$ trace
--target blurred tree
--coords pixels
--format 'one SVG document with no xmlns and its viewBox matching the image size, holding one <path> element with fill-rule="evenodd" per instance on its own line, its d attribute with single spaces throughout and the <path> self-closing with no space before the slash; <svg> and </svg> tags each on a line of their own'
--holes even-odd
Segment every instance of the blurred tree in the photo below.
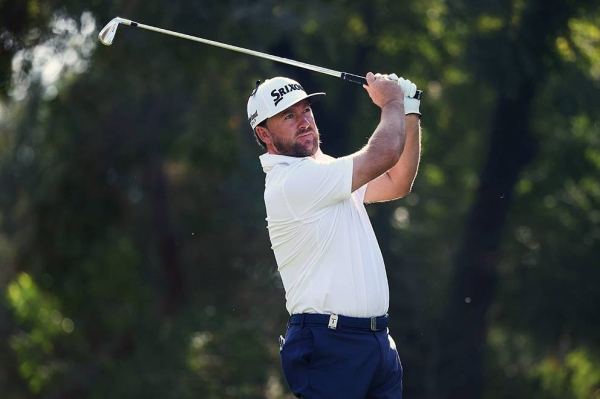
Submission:
<svg viewBox="0 0 600 399">
<path fill-rule="evenodd" d="M 30 391 L 53 397 L 76 396 L 181 397 L 213 392 L 215 388 L 194 384 L 191 372 L 214 370 L 214 362 L 206 364 L 202 370 L 187 368 L 187 359 L 197 333 L 223 324 L 242 323 L 253 311 L 251 304 L 271 292 L 253 294 L 254 301 L 246 301 L 248 279 L 269 279 L 265 287 L 280 294 L 270 272 L 252 276 L 245 263 L 253 265 L 254 240 L 261 242 L 258 261 L 268 249 L 261 218 L 251 218 L 261 197 L 238 203 L 247 191 L 255 191 L 260 177 L 248 178 L 244 165 L 251 153 L 243 149 L 251 143 L 251 134 L 240 138 L 237 129 L 243 121 L 243 98 L 249 91 L 245 81 L 233 80 L 247 68 L 245 62 L 227 63 L 234 55 L 208 48 L 191 53 L 198 45 L 131 30 L 122 33 L 122 48 L 98 49 L 85 74 L 64 74 L 53 97 L 43 81 L 34 92 L 35 70 L 25 77 L 34 83 L 21 103 L 26 106 L 19 117 L 15 107 L 15 125 L 8 128 L 14 139 L 3 148 L 2 177 L 3 195 L 3 232 L 12 245 L 20 243 L 11 262 L 10 279 L 18 279 L 25 270 L 35 287 L 47 291 L 59 306 L 39 301 L 46 311 L 70 315 L 70 346 L 63 346 L 52 336 L 42 338 L 58 350 L 34 356 L 22 336 L 37 340 L 35 330 L 26 320 L 18 320 L 4 332 L 11 337 L 14 364 L 3 364 L 3 370 L 20 375 Z M 239 373 L 223 375 L 220 386 L 231 387 L 230 397 L 236 397 L 240 388 L 259 398 L 270 374 L 268 369 L 250 369 L 249 362 L 260 361 L 253 353 L 271 353 L 260 347 L 245 328 L 235 327 L 229 340 L 237 340 L 239 351 L 225 350 L 213 357 L 219 362 L 239 364 Z M 183 9 L 148 3 L 137 15 L 157 25 L 169 26 L 174 18 L 182 31 L 198 31 L 198 21 Z M 219 30 L 208 21 L 225 21 L 236 4 L 197 9 L 207 36 Z M 211 326 L 188 309 L 200 306 L 220 321 Z M 71 16 L 78 18 L 78 8 L 57 13 L 60 23 L 69 25 Z M 25 389 L 6 379 L 2 391 L 12 396 Z M 152 8 L 164 8 L 163 21 L 152 21 Z M 15 294 L 8 303 L 13 313 L 19 310 Z M 229 27 L 219 25 L 225 41 Z M 256 333 L 261 338 L 265 325 L 259 324 Z M 251 370 L 256 377 L 245 378 Z M 270 8 L 257 11 L 270 14 Z M 207 118 L 220 113 L 221 118 Z"/>
<path fill-rule="evenodd" d="M 498 269 L 502 256 L 501 249 L 507 215 L 511 207 L 515 188 L 521 174 L 537 153 L 536 117 L 545 118 L 534 112 L 536 101 L 546 92 L 553 65 L 560 67 L 562 63 L 557 53 L 561 48 L 555 44 L 559 38 L 569 34 L 569 21 L 593 9 L 595 3 L 584 1 L 571 3 L 541 2 L 493 4 L 489 2 L 454 3 L 454 11 L 477 21 L 471 25 L 476 32 L 469 37 L 465 62 L 484 85 L 489 86 L 496 93 L 495 108 L 491 120 L 489 145 L 478 188 L 466 222 L 461 245 L 454 260 L 454 274 L 449 287 L 449 302 L 442 326 L 444 354 L 441 372 L 442 390 L 448 398 L 480 398 L 484 389 L 485 351 L 489 322 L 489 311 L 494 299 L 498 282 Z M 586 106 L 580 112 L 588 111 Z"/>
</svg>

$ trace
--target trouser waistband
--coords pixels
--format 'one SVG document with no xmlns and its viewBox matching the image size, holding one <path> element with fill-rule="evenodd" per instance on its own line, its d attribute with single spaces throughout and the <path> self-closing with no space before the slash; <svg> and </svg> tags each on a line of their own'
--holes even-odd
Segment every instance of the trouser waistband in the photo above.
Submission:
<svg viewBox="0 0 600 399">
<path fill-rule="evenodd" d="M 319 314 L 305 313 L 303 314 L 295 314 L 290 317 L 289 321 L 289 325 L 324 325 L 331 329 L 346 328 L 365 330 L 378 331 L 388 328 L 388 315 L 376 317 L 366 318 L 351 317 L 332 314 Z"/>
</svg>

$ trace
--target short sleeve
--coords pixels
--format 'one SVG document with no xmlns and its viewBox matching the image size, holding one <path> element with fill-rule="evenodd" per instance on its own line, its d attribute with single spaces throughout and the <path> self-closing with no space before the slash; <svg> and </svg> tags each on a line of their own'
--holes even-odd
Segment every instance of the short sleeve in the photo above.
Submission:
<svg viewBox="0 0 600 399">
<path fill-rule="evenodd" d="M 331 206 L 350 198 L 351 192 L 353 162 L 352 158 L 344 158 L 336 159 L 326 162 L 321 162 L 308 158 L 297 164 L 288 176 L 284 184 L 284 194 L 291 211 L 295 216 L 300 218 L 324 208 Z"/>
</svg>

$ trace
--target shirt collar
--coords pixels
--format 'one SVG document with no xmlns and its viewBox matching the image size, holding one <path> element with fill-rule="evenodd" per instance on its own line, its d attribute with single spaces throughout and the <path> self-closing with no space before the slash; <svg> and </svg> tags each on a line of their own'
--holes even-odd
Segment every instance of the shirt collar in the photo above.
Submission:
<svg viewBox="0 0 600 399">
<path fill-rule="evenodd" d="M 311 157 L 295 157 L 265 153 L 259 157 L 264 172 L 267 173 L 273 169 L 277 165 L 291 165 L 299 162 L 305 159 Z"/>
</svg>

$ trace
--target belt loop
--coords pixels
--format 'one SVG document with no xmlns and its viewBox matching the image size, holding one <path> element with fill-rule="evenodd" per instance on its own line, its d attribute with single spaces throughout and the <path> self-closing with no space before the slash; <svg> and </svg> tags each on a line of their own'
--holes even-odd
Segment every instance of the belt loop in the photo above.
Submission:
<svg viewBox="0 0 600 399">
<path fill-rule="evenodd" d="M 371 317 L 370 321 L 370 325 L 371 331 L 377 331 L 377 318 L 375 317 Z"/>
<path fill-rule="evenodd" d="M 300 328 L 303 328 L 304 326 L 305 314 L 300 314 Z"/>
</svg>

